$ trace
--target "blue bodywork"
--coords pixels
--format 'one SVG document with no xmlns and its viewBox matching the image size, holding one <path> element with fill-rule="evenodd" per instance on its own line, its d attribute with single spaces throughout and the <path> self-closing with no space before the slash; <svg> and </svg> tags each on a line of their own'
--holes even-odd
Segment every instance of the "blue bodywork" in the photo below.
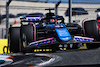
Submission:
<svg viewBox="0 0 100 67">
<path fill-rule="evenodd" d="M 56 25 L 50 24 L 46 26 L 46 28 L 53 29 L 55 30 L 59 39 L 63 41 L 68 41 L 72 38 L 65 25 L 63 24 L 58 24 Z"/>
<path fill-rule="evenodd" d="M 70 34 L 66 28 L 62 28 L 60 29 L 55 29 L 56 33 L 57 32 L 59 39 L 63 41 L 67 41 L 71 39 L 71 35 Z"/>
</svg>

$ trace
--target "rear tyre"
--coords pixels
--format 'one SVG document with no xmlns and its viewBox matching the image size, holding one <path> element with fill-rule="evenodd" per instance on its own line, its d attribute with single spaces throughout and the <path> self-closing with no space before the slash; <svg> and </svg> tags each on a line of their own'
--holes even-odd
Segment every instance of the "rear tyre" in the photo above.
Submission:
<svg viewBox="0 0 100 67">
<path fill-rule="evenodd" d="M 30 23 L 29 25 L 22 25 L 21 27 L 20 34 L 21 38 L 20 36 L 21 40 L 21 51 L 24 52 L 32 52 L 32 49 L 28 48 L 25 48 L 29 43 L 33 41 L 33 27 Z"/>
<path fill-rule="evenodd" d="M 10 46 L 10 50 L 11 52 L 16 53 L 20 51 L 19 48 L 19 44 L 20 32 L 20 27 L 11 27 L 9 30 L 9 38 Z"/>
</svg>

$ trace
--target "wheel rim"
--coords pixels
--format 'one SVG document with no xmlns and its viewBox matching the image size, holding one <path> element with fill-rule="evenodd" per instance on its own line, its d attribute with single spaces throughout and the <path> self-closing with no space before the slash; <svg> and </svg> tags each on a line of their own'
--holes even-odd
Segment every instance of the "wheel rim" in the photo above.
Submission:
<svg viewBox="0 0 100 67">
<path fill-rule="evenodd" d="M 22 43 L 23 47 L 26 47 L 27 45 L 26 35 L 23 33 L 22 38 Z"/>
</svg>

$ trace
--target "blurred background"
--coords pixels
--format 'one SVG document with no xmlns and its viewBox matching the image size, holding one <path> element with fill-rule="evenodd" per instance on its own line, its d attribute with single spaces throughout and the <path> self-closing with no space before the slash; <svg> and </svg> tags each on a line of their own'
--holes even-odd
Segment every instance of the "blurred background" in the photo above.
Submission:
<svg viewBox="0 0 100 67">
<path fill-rule="evenodd" d="M 36 14 L 44 16 L 45 16 L 45 14 L 49 12 L 49 11 L 44 9 L 51 8 L 55 8 L 55 4 L 60 0 L 12 0 L 11 4 L 10 2 L 9 11 L 9 24 L 14 24 L 14 23 L 16 19 L 17 23 L 20 23 L 20 19 L 18 18 L 31 14 Z M 100 10 L 100 0 L 72 0 L 72 18 L 71 22 L 73 23 L 77 23 L 81 25 L 82 25 L 82 21 L 87 18 L 89 18 L 86 20 L 95 20 L 96 18 L 97 10 Z M 0 24 L 2 23 L 2 25 L 0 25 L 0 32 L 1 30 L 2 32 L 1 36 L 4 36 L 3 32 L 5 32 L 6 25 L 3 23 L 6 23 L 6 1 L 8 0 L 0 0 Z M 69 3 L 68 5 L 69 0 L 61 0 L 61 3 L 58 8 L 58 14 L 59 16 L 63 16 L 65 20 L 65 23 L 69 23 Z M 51 12 L 55 13 L 55 10 L 52 10 Z"/>
</svg>

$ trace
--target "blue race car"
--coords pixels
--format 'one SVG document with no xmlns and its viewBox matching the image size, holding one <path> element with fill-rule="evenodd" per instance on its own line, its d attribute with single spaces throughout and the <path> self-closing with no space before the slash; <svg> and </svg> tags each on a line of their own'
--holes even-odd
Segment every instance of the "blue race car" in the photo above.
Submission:
<svg viewBox="0 0 100 67">
<path fill-rule="evenodd" d="M 66 25 L 61 23 L 57 23 L 57 19 L 56 17 L 56 21 L 55 18 L 51 18 L 54 19 L 55 21 L 53 21 L 53 23 L 49 21 L 48 20 L 48 24 L 47 22 L 46 24 L 44 20 L 46 20 L 45 18 L 41 18 L 41 20 L 32 20 L 33 18 L 25 17 L 27 18 L 22 19 L 21 21 L 21 25 L 18 27 L 10 27 L 9 31 L 9 35 L 10 49 L 11 52 L 20 52 L 20 51 L 25 53 L 26 52 L 34 52 L 34 49 L 39 48 L 37 49 L 41 48 L 43 49 L 48 48 L 52 49 L 53 52 L 57 51 L 58 49 L 59 51 L 59 46 L 60 48 L 62 44 L 62 47 L 71 48 L 78 48 L 84 44 L 82 43 L 100 43 L 98 42 L 94 42 L 95 40 L 95 38 L 84 37 L 80 36 L 72 36 L 69 32 L 66 27 L 67 27 Z M 87 27 L 85 24 L 85 28 Z M 45 25 L 43 24 L 45 23 Z M 36 19 L 36 16 L 35 18 Z"/>
</svg>

